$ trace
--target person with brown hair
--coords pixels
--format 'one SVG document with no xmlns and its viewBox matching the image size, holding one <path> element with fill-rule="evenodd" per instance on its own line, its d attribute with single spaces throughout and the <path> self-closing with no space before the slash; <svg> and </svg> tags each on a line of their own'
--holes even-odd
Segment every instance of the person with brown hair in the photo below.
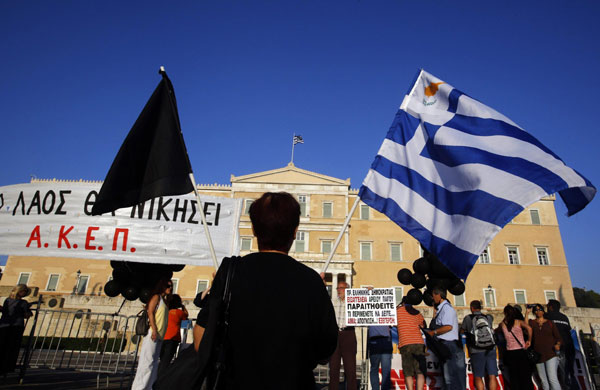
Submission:
<svg viewBox="0 0 600 390">
<path fill-rule="evenodd" d="M 425 377 L 427 370 L 425 344 L 422 335 L 422 330 L 425 326 L 425 322 L 424 318 L 420 312 L 414 308 L 403 299 L 400 305 L 396 308 L 397 316 L 398 346 L 402 359 L 402 366 L 405 378 L 406 386 L 408 390 L 422 390 L 425 382 Z"/>
<path fill-rule="evenodd" d="M 496 345 L 494 338 L 494 334 L 492 330 L 493 318 L 489 313 L 484 315 L 481 311 L 482 307 L 480 300 L 473 300 L 470 304 L 470 310 L 472 314 L 464 317 L 461 327 L 461 332 L 467 334 L 467 345 L 469 353 L 471 366 L 474 378 L 474 385 L 477 390 L 484 390 L 486 377 L 489 390 L 497 390 L 497 378 L 498 370 L 496 358 L 497 354 Z"/>
<path fill-rule="evenodd" d="M 533 390 L 532 373 L 530 368 L 530 364 L 527 358 L 526 349 L 530 346 L 530 342 L 524 340 L 524 331 L 527 332 L 528 340 L 531 340 L 532 334 L 532 328 L 524 321 L 517 319 L 517 311 L 511 304 L 504 307 L 504 318 L 500 324 L 496 331 L 502 332 L 506 341 L 506 349 L 504 353 L 503 361 L 508 373 L 508 380 L 511 390 Z"/>
<path fill-rule="evenodd" d="M 172 294 L 167 301 L 169 311 L 168 314 L 168 324 L 161 348 L 160 355 L 160 362 L 158 368 L 158 375 L 161 375 L 170 364 L 174 356 L 181 341 L 181 336 L 180 331 L 182 321 L 187 319 L 189 314 L 182 301 L 181 297 L 177 294 Z"/>
<path fill-rule="evenodd" d="M 224 342 L 227 352 L 223 388 L 228 389 L 254 388 L 269 389 L 315 389 L 313 370 L 319 363 L 326 362 L 336 348 L 338 331 L 333 307 L 322 279 L 316 271 L 288 256 L 300 222 L 300 205 L 291 194 L 283 192 L 277 193 L 267 192 L 251 204 L 249 212 L 253 231 L 257 239 L 259 252 L 247 255 L 235 261 L 235 271 L 231 281 L 228 328 Z M 209 364 L 211 347 L 215 342 L 217 317 L 228 271 L 233 261 L 225 257 L 216 275 L 208 299 L 208 316 L 199 316 L 200 326 L 206 329 L 198 349 L 199 366 L 202 373 Z"/>
<path fill-rule="evenodd" d="M 558 378 L 558 362 L 557 351 L 559 351 L 562 343 L 561 337 L 557 328 L 552 322 L 544 317 L 544 307 L 540 304 L 534 304 L 532 311 L 536 318 L 528 320 L 533 332 L 532 346 L 540 355 L 540 360 L 536 364 L 536 370 L 541 381 L 543 390 L 560 390 L 561 388 Z M 532 309 L 528 307 L 527 314 Z"/>
<path fill-rule="evenodd" d="M 172 281 L 162 279 L 158 281 L 153 294 L 146 307 L 150 326 L 147 334 L 143 339 L 139 355 L 139 360 L 135 377 L 132 386 L 132 390 L 150 390 L 157 377 L 159 358 L 162 342 L 167 329 L 168 321 L 168 309 L 166 301 L 167 296 L 171 294 L 173 287 Z"/>
<path fill-rule="evenodd" d="M 0 319 L 0 375 L 5 375 L 9 372 L 13 372 L 15 368 L 25 327 L 25 320 L 33 315 L 29 307 L 29 303 L 22 298 L 30 294 L 31 290 L 24 284 L 19 284 L 12 289 L 9 297 L 6 298 L 2 306 L 2 316 Z"/>
</svg>

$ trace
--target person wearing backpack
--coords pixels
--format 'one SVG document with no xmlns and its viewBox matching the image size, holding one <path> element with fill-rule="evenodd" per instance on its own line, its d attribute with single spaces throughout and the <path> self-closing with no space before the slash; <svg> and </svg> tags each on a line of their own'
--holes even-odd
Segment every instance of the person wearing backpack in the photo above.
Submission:
<svg viewBox="0 0 600 390">
<path fill-rule="evenodd" d="M 470 303 L 470 309 L 472 314 L 466 316 L 463 320 L 461 327 L 461 332 L 466 334 L 467 338 L 467 346 L 470 358 L 471 366 L 474 378 L 474 383 L 477 390 L 485 390 L 485 378 L 487 378 L 489 390 L 497 390 L 497 382 L 496 378 L 498 374 L 496 344 L 493 328 L 493 317 L 488 314 L 486 315 L 481 312 L 481 301 L 475 300 Z"/>
</svg>

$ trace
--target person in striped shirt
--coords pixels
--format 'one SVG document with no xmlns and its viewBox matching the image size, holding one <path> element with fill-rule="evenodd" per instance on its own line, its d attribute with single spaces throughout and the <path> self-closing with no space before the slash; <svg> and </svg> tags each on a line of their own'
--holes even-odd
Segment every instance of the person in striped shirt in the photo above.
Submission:
<svg viewBox="0 0 600 390">
<path fill-rule="evenodd" d="M 402 367 L 406 382 L 407 390 L 415 390 L 415 377 L 416 379 L 416 389 L 422 389 L 424 385 L 426 370 L 425 345 L 421 331 L 425 325 L 425 321 L 421 313 L 410 305 L 403 301 L 397 308 L 398 347 L 402 358 Z"/>
</svg>

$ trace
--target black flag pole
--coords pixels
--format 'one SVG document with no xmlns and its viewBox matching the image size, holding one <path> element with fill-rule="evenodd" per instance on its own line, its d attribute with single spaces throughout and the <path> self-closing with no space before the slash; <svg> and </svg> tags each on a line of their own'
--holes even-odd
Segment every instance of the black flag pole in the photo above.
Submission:
<svg viewBox="0 0 600 390">
<path fill-rule="evenodd" d="M 159 67 L 159 73 L 167 84 L 169 89 L 169 99 L 172 109 L 176 114 L 175 116 L 179 135 L 181 138 L 181 142 L 184 148 L 189 168 L 189 177 L 193 187 L 193 190 L 195 194 L 202 223 L 203 224 L 210 252 L 215 268 L 218 269 L 219 267 L 216 254 L 206 219 L 203 204 L 200 198 L 193 172 L 185 144 L 183 138 L 177 107 L 172 85 L 166 73 L 164 66 Z"/>
</svg>

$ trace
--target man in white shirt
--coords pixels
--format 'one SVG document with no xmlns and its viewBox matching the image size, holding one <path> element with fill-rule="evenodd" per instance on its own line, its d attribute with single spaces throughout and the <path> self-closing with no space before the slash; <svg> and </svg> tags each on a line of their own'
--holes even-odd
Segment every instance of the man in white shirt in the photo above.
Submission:
<svg viewBox="0 0 600 390">
<path fill-rule="evenodd" d="M 329 390 L 337 390 L 339 386 L 341 360 L 343 360 L 346 386 L 347 390 L 357 390 L 356 367 L 356 362 L 357 344 L 355 332 L 353 326 L 346 326 L 345 295 L 345 290 L 350 286 L 345 282 L 339 282 L 337 286 L 337 293 L 333 301 L 336 318 L 339 330 L 338 335 L 338 344 L 336 349 L 330 359 L 330 377 Z"/>
<path fill-rule="evenodd" d="M 437 336 L 449 350 L 451 356 L 443 364 L 444 381 L 446 386 L 446 390 L 462 390 L 466 389 L 466 367 L 465 356 L 461 340 L 459 336 L 459 326 L 456 312 L 446 298 L 446 291 L 440 288 L 433 288 L 432 293 L 437 309 L 436 316 L 434 317 L 433 330 L 427 331 L 430 336 Z"/>
</svg>

